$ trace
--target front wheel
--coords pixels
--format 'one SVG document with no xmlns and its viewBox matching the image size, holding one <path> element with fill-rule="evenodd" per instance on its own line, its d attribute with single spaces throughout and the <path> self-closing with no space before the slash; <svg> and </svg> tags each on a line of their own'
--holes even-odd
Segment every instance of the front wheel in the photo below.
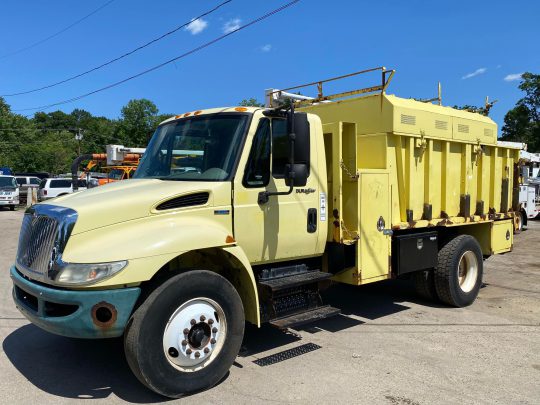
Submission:
<svg viewBox="0 0 540 405">
<path fill-rule="evenodd" d="M 132 316 L 126 330 L 124 344 L 127 361 L 134 373 L 141 382 L 154 391 L 166 397 L 177 398 L 185 394 L 212 387 L 222 379 L 230 368 L 240 349 L 244 330 L 244 313 L 241 300 L 235 288 L 223 277 L 210 271 L 198 270 L 181 274 L 173 277 L 153 291 Z"/>
<path fill-rule="evenodd" d="M 483 258 L 481 248 L 475 238 L 469 235 L 460 235 L 449 242 L 439 251 L 437 267 L 435 271 L 435 284 L 437 295 L 441 301 L 453 306 L 460 307 L 464 307 L 473 303 L 479 292 L 482 283 L 483 269 Z"/>
<path fill-rule="evenodd" d="M 14 211 L 15 210 L 15 206 L 13 205 L 12 205 L 9 207 L 10 211 Z"/>
</svg>

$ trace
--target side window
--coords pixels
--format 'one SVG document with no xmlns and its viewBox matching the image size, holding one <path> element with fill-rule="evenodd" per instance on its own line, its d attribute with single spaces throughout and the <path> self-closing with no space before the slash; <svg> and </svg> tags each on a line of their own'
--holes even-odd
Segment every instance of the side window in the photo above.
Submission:
<svg viewBox="0 0 540 405">
<path fill-rule="evenodd" d="M 289 160 L 289 143 L 287 127 L 287 121 L 284 119 L 272 119 L 272 173 L 274 178 L 283 178 L 285 174 L 285 167 Z"/>
<path fill-rule="evenodd" d="M 243 185 L 248 188 L 258 187 L 262 187 L 268 184 L 270 177 L 270 122 L 267 118 L 260 121 L 260 122 L 254 137 L 249 157 L 244 174 Z"/>
<path fill-rule="evenodd" d="M 60 179 L 54 179 L 56 180 L 51 180 L 50 187 L 51 188 L 70 188 L 71 186 L 71 182 L 70 180 Z"/>
<path fill-rule="evenodd" d="M 26 183 L 26 178 L 16 178 L 16 180 L 19 186 L 25 185 Z"/>
<path fill-rule="evenodd" d="M 40 179 L 38 178 L 30 178 L 30 184 L 35 185 L 39 185 L 40 183 Z"/>
</svg>

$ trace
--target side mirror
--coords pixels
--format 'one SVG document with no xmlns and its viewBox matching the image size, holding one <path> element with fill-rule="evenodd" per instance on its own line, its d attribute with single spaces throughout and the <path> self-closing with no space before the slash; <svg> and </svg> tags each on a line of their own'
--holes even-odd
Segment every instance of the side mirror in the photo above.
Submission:
<svg viewBox="0 0 540 405">
<path fill-rule="evenodd" d="M 303 163 L 307 165 L 309 175 L 310 149 L 310 127 L 307 115 L 305 112 L 294 112 L 294 128 L 291 128 L 289 123 L 289 132 L 293 132 L 295 134 L 294 157 L 294 163 Z"/>
<path fill-rule="evenodd" d="M 310 169 L 308 165 L 304 163 L 296 163 L 292 166 L 289 164 L 286 165 L 286 173 L 288 174 L 285 178 L 286 185 L 290 187 L 291 185 L 291 178 L 292 180 L 292 187 L 302 187 L 307 184 L 307 180 L 309 173 L 308 169 Z"/>
</svg>

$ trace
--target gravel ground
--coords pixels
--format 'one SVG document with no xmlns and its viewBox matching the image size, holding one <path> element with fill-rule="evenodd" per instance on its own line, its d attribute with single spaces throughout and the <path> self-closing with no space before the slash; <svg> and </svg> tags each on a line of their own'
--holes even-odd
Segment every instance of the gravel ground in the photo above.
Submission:
<svg viewBox="0 0 540 405">
<path fill-rule="evenodd" d="M 485 263 L 485 285 L 474 305 L 463 309 L 448 308 L 423 301 L 415 296 L 410 283 L 403 281 L 387 281 L 358 288 L 342 285 L 335 286 L 325 293 L 326 302 L 342 309 L 342 315 L 312 325 L 296 332 L 284 333 L 269 327 L 247 329 L 243 350 L 226 378 L 213 389 L 175 401 L 167 401 L 144 388 L 131 373 L 125 361 L 121 339 L 94 341 L 70 339 L 49 334 L 28 323 L 13 306 L 8 269 L 14 258 L 23 211 L 0 210 L 0 338 L 2 342 L 0 353 L 0 404 L 68 404 L 83 398 L 97 404 L 138 403 L 317 403 L 414 404 L 540 404 L 540 222 L 530 222 L 528 230 L 515 237 L 515 247 L 512 253 L 489 258 Z"/>
</svg>

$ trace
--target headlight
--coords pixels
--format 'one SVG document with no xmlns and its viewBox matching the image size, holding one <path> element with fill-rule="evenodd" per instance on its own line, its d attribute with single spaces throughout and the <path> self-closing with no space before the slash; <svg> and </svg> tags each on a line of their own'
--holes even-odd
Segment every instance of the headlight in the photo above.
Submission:
<svg viewBox="0 0 540 405">
<path fill-rule="evenodd" d="M 96 283 L 117 273 L 126 267 L 129 261 L 119 261 L 116 262 L 88 264 L 72 263 L 56 263 L 54 282 L 61 285 L 80 285 Z"/>
</svg>

